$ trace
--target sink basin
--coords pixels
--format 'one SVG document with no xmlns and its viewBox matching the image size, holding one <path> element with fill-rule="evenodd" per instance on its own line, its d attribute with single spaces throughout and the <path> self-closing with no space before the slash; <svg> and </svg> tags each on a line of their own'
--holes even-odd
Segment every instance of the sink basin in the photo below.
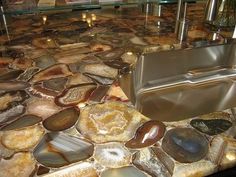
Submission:
<svg viewBox="0 0 236 177">
<path fill-rule="evenodd" d="M 155 53 L 145 54 L 140 57 L 135 68 L 132 72 L 122 75 L 119 79 L 121 87 L 137 109 L 149 118 L 168 122 L 181 120 L 212 112 L 231 108 L 236 106 L 236 44 L 234 43 L 229 44 L 184 50 L 172 51 L 166 51 Z"/>
</svg>

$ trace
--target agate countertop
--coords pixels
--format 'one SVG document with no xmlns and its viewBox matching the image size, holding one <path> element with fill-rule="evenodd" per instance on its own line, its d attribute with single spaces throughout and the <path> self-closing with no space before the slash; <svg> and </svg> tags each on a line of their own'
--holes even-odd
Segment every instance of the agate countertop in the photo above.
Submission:
<svg viewBox="0 0 236 177">
<path fill-rule="evenodd" d="M 203 23 L 204 4 L 189 4 L 188 10 L 189 28 L 187 41 L 181 44 L 176 39 L 174 32 L 176 8 L 172 5 L 163 6 L 161 17 L 151 14 L 142 13 L 142 7 L 123 7 L 89 11 L 55 12 L 24 15 L 7 15 L 7 28 L 2 27 L 0 38 L 1 49 L 0 64 L 0 177 L 56 176 L 103 177 L 138 176 L 142 177 L 197 176 L 205 176 L 227 168 L 233 167 L 236 163 L 235 118 L 232 109 L 193 118 L 176 122 L 163 122 L 152 120 L 138 112 L 132 105 L 119 86 L 117 79 L 122 70 L 134 66 L 140 54 L 147 52 L 188 48 L 199 46 L 199 40 L 208 45 L 224 42 L 223 37 L 230 37 L 233 33 L 229 31 L 221 31 L 217 41 L 212 42 L 212 33 L 215 29 Z"/>
</svg>

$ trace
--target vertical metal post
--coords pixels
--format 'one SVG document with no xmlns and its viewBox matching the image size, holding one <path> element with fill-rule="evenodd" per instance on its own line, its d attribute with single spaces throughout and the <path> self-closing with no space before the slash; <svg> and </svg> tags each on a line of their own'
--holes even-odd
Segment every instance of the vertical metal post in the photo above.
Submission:
<svg viewBox="0 0 236 177">
<path fill-rule="evenodd" d="M 0 6 L 1 15 L 2 17 L 3 23 L 7 36 L 8 40 L 10 40 L 9 33 L 8 29 L 5 15 L 4 11 L 3 6 Z"/>
<path fill-rule="evenodd" d="M 177 33 L 179 24 L 180 16 L 181 16 L 181 12 L 182 2 L 184 0 L 178 0 L 177 14 L 176 17 L 175 31 L 175 33 Z"/>
</svg>

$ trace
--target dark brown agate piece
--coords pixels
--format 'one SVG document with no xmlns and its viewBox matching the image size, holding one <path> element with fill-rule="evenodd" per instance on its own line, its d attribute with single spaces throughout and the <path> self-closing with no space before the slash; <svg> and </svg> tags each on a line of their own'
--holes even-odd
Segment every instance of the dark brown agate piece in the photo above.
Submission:
<svg viewBox="0 0 236 177">
<path fill-rule="evenodd" d="M 25 115 L 19 118 L 7 125 L 1 128 L 1 130 L 5 131 L 8 130 L 13 130 L 22 128 L 26 127 L 31 126 L 38 123 L 42 121 L 42 118 L 39 117 L 34 115 Z"/>
<path fill-rule="evenodd" d="M 93 144 L 85 140 L 75 137 L 67 135 L 63 133 L 48 133 L 43 137 L 41 141 L 36 147 L 34 150 L 33 154 L 37 161 L 47 167 L 52 167 L 56 168 L 64 166 L 69 164 L 87 159 L 92 156 L 94 148 Z"/>
<path fill-rule="evenodd" d="M 126 69 L 130 67 L 130 64 L 122 61 L 120 60 L 108 60 L 110 61 L 106 61 L 103 63 L 113 68 L 119 69 L 122 70 Z"/>
<path fill-rule="evenodd" d="M 202 135 L 193 129 L 189 128 L 175 128 L 170 130 L 165 134 L 165 135 L 162 141 L 162 146 L 163 150 L 176 160 L 182 163 L 190 163 L 198 161 L 205 157 L 208 151 L 208 142 L 206 138 Z"/>
<path fill-rule="evenodd" d="M 36 74 L 38 72 L 39 72 L 40 69 L 36 67 L 33 67 L 26 69 L 24 73 L 20 74 L 18 78 L 16 79 L 20 81 L 25 81 L 26 82 L 30 80 L 32 76 Z"/>
<path fill-rule="evenodd" d="M 93 91 L 97 88 L 96 84 L 92 84 L 93 83 L 89 84 L 81 84 L 73 86 L 70 87 L 66 89 L 59 95 L 55 98 L 55 103 L 59 106 L 73 106 L 78 104 L 78 103 L 87 101 L 87 100 Z"/>
<path fill-rule="evenodd" d="M 45 88 L 57 91 L 61 91 L 65 89 L 65 86 L 68 79 L 64 77 L 60 78 L 56 78 L 44 81 L 43 82 L 43 87 L 45 87 Z"/>
<path fill-rule="evenodd" d="M 75 124 L 78 119 L 79 115 L 79 112 L 74 108 L 67 108 L 49 117 L 43 121 L 43 124 L 46 129 L 52 131 L 60 131 L 65 130 L 71 127 Z"/>
<path fill-rule="evenodd" d="M 48 168 L 40 165 L 37 170 L 37 175 L 42 175 L 47 173 L 51 170 Z"/>
<path fill-rule="evenodd" d="M 216 135 L 224 132 L 229 129 L 232 125 L 233 124 L 229 121 L 224 119 L 210 119 L 206 120 L 202 119 L 193 119 L 195 120 L 191 120 L 190 125 L 199 131 L 206 134 L 211 135 Z"/>
<path fill-rule="evenodd" d="M 101 102 L 102 100 L 106 95 L 106 94 L 110 87 L 105 85 L 100 85 L 102 86 L 98 86 L 92 93 L 89 98 L 89 101 L 96 102 Z"/>
<path fill-rule="evenodd" d="M 142 148 L 150 146 L 154 144 L 163 137 L 163 136 L 165 132 L 165 126 L 162 122 L 154 120 L 152 120 L 145 123 L 140 127 L 137 130 L 134 137 L 125 144 L 126 147 L 130 148 L 134 148 L 134 149 L 138 148 Z"/>
<path fill-rule="evenodd" d="M 8 72 L 1 75 L 0 76 L 0 81 L 7 81 L 16 79 L 20 74 L 24 72 L 25 71 L 19 70 L 14 70 L 9 72 Z"/>
</svg>

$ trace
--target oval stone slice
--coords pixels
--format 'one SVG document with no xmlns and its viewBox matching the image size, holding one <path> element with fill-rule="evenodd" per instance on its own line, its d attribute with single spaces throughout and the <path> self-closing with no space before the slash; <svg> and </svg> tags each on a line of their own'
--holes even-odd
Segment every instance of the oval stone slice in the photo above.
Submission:
<svg viewBox="0 0 236 177">
<path fill-rule="evenodd" d="M 212 119 L 208 120 L 200 119 L 193 119 L 195 120 L 191 120 L 190 125 L 199 131 L 206 134 L 211 135 L 216 135 L 224 132 L 229 129 L 232 125 L 233 124 L 229 121 L 224 119 Z"/>
<path fill-rule="evenodd" d="M 162 141 L 162 149 L 176 160 L 182 163 L 190 163 L 198 161 L 205 157 L 208 151 L 208 142 L 204 136 L 197 132 L 193 129 L 189 128 L 176 128 L 168 131 L 164 137 Z"/>
<path fill-rule="evenodd" d="M 43 121 L 43 124 L 45 128 L 51 131 L 60 131 L 65 130 L 71 127 L 75 124 L 78 119 L 79 115 L 79 112 L 74 108 L 67 108 L 49 117 Z"/>
<path fill-rule="evenodd" d="M 42 118 L 34 115 L 32 115 L 28 114 L 30 115 L 25 115 L 19 118 L 7 125 L 0 129 L 4 131 L 9 130 L 13 130 L 22 128 L 26 127 L 31 126 L 38 123 L 42 121 Z"/>
<path fill-rule="evenodd" d="M 130 148 L 134 148 L 134 149 L 138 148 L 142 148 L 153 145 L 154 144 L 163 137 L 163 136 L 165 132 L 165 126 L 162 122 L 154 120 L 152 120 L 145 123 L 140 127 L 138 128 L 134 137 L 125 144 L 126 147 Z"/>
<path fill-rule="evenodd" d="M 87 159 L 88 158 L 92 156 L 94 148 L 93 144 L 89 142 L 79 138 L 67 135 L 63 133 L 56 133 L 52 132 L 47 134 L 43 137 L 41 141 L 36 147 L 33 152 L 34 156 L 38 162 L 47 167 L 54 167 L 56 168 L 71 164 L 72 163 Z"/>
</svg>

